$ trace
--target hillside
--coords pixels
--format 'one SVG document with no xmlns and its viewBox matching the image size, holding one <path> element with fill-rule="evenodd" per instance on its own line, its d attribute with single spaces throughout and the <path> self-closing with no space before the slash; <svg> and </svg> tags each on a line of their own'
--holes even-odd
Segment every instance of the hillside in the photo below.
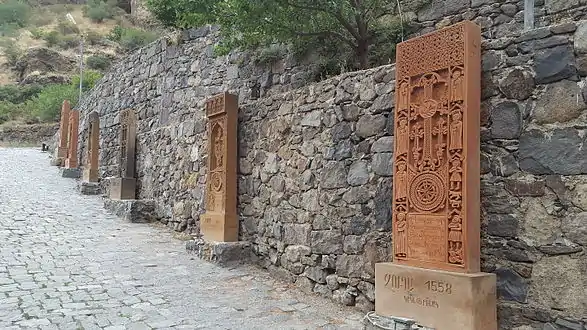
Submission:
<svg viewBox="0 0 587 330">
<path fill-rule="evenodd" d="M 0 125 L 19 123 L 49 122 L 56 121 L 62 99 L 68 97 L 74 106 L 77 101 L 78 87 L 79 83 L 80 39 L 84 39 L 84 90 L 90 89 L 111 64 L 126 53 L 156 39 L 159 31 L 152 27 L 142 27 L 137 18 L 129 14 L 128 1 L 104 0 L 75 1 L 43 0 L 0 0 Z M 73 17 L 75 24 L 67 18 L 68 13 Z"/>
</svg>

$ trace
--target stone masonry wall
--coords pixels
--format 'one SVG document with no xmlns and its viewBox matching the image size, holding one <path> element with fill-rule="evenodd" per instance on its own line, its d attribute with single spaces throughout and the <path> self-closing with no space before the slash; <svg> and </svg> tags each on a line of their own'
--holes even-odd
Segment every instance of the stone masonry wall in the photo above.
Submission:
<svg viewBox="0 0 587 330">
<path fill-rule="evenodd" d="M 373 264 L 390 259 L 394 78 L 394 65 L 345 74 L 317 83 L 309 83 L 309 68 L 286 60 L 266 68 L 254 66 L 246 55 L 214 58 L 210 50 L 216 39 L 208 28 L 186 32 L 183 44 L 177 45 L 162 39 L 119 63 L 85 99 L 81 107 L 84 114 L 97 110 L 101 118 L 100 169 L 102 181 L 116 174 L 118 111 L 132 107 L 138 114 L 137 166 L 140 198 L 155 200 L 160 220 L 177 230 L 198 233 L 198 215 L 203 212 L 207 149 L 206 122 L 203 106 L 205 99 L 225 90 L 239 94 L 239 209 L 241 240 L 251 241 L 265 268 L 305 289 L 366 310 L 374 308 Z M 424 33 L 468 18 L 483 26 L 482 155 L 482 269 L 498 275 L 499 313 L 501 329 L 582 329 L 587 321 L 587 150 L 584 146 L 586 125 L 587 21 L 581 21 L 587 12 L 583 0 L 536 0 L 536 30 L 523 31 L 523 1 L 471 0 L 435 0 L 419 13 L 407 14 Z M 80 155 L 84 153 L 86 123 L 82 115 Z"/>
</svg>

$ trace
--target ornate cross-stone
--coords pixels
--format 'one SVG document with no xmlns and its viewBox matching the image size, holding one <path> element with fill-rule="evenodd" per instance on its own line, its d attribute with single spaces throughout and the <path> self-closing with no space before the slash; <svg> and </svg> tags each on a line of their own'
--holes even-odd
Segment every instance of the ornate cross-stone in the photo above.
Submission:
<svg viewBox="0 0 587 330">
<path fill-rule="evenodd" d="M 136 157 L 136 130 L 137 120 L 134 110 L 127 109 L 120 112 L 119 141 L 119 173 L 120 177 L 112 179 L 110 183 L 110 198 L 115 199 L 130 200 L 136 197 L 135 161 Z"/>
<path fill-rule="evenodd" d="M 206 113 L 209 121 L 208 126 L 208 172 L 206 188 L 205 214 L 200 217 L 200 226 L 204 239 L 211 241 L 220 241 L 229 242 L 238 240 L 238 219 L 236 211 L 237 195 L 237 168 L 238 164 L 237 151 L 238 99 L 236 95 L 224 93 L 214 97 L 206 102 Z"/>
</svg>

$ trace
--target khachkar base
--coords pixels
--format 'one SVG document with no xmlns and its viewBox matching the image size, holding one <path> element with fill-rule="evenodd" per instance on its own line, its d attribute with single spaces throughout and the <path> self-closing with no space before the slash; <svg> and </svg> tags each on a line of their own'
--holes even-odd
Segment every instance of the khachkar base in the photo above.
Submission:
<svg viewBox="0 0 587 330">
<path fill-rule="evenodd" d="M 123 219 L 124 221 L 134 223 L 148 223 L 156 221 L 157 219 L 154 202 L 150 200 L 115 200 L 106 198 L 104 201 L 104 207 L 105 209 Z"/>
<path fill-rule="evenodd" d="M 438 330 L 497 330 L 496 294 L 496 274 L 480 273 L 461 273 L 438 270 L 426 269 L 390 263 L 378 263 L 375 267 L 375 308 L 377 315 L 412 319 L 420 325 Z"/>
<path fill-rule="evenodd" d="M 74 168 L 62 167 L 58 170 L 60 171 L 60 175 L 64 178 L 68 178 L 79 179 L 81 175 L 81 170 L 78 168 Z"/>
<path fill-rule="evenodd" d="M 110 181 L 110 199 L 115 200 L 134 200 L 136 197 L 136 178 L 112 178 Z"/>
<path fill-rule="evenodd" d="M 96 182 L 91 182 L 83 181 L 79 183 L 78 188 L 79 189 L 81 194 L 84 195 L 100 195 L 102 194 L 102 190 L 100 184 Z"/>
<path fill-rule="evenodd" d="M 195 255 L 199 258 L 203 260 L 221 265 L 226 266 L 250 262 L 254 257 L 251 245 L 249 242 L 240 241 L 236 242 L 223 242 L 211 241 L 200 238 L 196 238 L 192 241 L 186 242 L 186 251 L 191 254 Z"/>
</svg>

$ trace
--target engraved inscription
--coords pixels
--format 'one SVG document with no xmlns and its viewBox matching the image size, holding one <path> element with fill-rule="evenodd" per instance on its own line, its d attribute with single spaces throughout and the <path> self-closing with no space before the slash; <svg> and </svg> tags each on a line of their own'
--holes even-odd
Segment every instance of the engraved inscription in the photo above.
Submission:
<svg viewBox="0 0 587 330">
<path fill-rule="evenodd" d="M 446 253 L 446 233 L 445 216 L 421 215 L 408 215 L 408 254 L 413 257 L 424 260 L 444 261 Z"/>
</svg>

